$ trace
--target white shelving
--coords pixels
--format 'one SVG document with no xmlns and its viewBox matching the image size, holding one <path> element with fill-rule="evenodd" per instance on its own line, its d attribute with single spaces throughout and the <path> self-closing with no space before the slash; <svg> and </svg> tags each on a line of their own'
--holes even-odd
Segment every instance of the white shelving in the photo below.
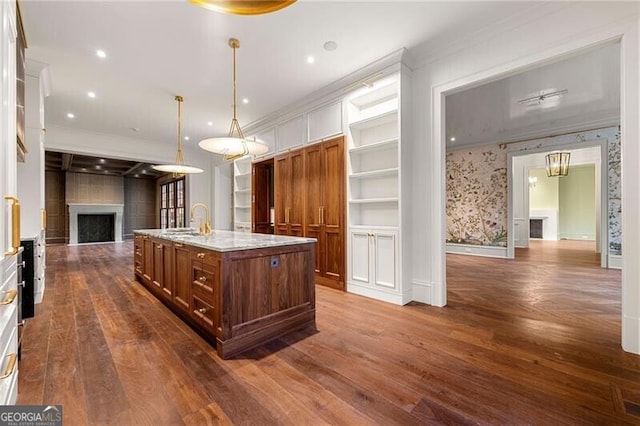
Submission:
<svg viewBox="0 0 640 426">
<path fill-rule="evenodd" d="M 403 152 L 401 109 L 409 100 L 401 95 L 410 93 L 404 85 L 403 72 L 398 72 L 373 83 L 373 87 L 361 88 L 346 97 L 345 104 L 347 121 L 348 161 L 348 272 L 347 289 L 351 292 L 398 304 L 407 303 L 410 299 L 408 288 L 402 281 L 402 247 L 411 241 L 402 236 L 402 202 L 410 191 L 408 185 L 403 194 L 403 181 L 407 182 L 410 172 L 408 152 Z"/>
<path fill-rule="evenodd" d="M 234 187 L 233 195 L 234 231 L 251 232 L 251 186 L 252 160 L 252 156 L 246 156 L 234 161 L 234 179 L 233 183 Z"/>
</svg>

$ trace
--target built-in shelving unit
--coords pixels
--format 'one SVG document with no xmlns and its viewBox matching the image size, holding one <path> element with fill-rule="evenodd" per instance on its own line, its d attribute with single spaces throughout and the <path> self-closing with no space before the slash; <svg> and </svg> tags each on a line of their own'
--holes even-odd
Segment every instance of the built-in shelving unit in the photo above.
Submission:
<svg viewBox="0 0 640 426">
<path fill-rule="evenodd" d="M 252 156 L 246 156 L 234 161 L 234 165 L 233 196 L 234 230 L 244 232 L 251 232 L 251 195 Z"/>
<path fill-rule="evenodd" d="M 401 82 L 401 72 L 397 72 L 355 91 L 345 98 L 345 112 L 347 125 L 348 181 L 348 276 L 347 289 L 352 292 L 400 304 L 408 302 L 401 280 L 401 227 L 402 223 L 401 204 L 403 197 L 402 175 L 408 176 L 408 166 L 402 162 L 402 123 L 400 115 L 402 87 Z"/>
</svg>

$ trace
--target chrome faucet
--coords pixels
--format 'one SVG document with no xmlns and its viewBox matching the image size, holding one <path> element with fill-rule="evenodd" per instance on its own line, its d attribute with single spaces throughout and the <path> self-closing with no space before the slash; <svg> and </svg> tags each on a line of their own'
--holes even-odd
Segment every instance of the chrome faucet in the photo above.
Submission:
<svg viewBox="0 0 640 426">
<path fill-rule="evenodd" d="M 194 213 L 197 207 L 202 207 L 205 211 L 204 223 L 201 217 L 200 220 L 199 232 L 202 234 L 207 235 L 211 233 L 211 227 L 210 222 L 209 211 L 207 205 L 203 203 L 196 203 L 191 207 L 190 214 L 191 221 L 195 220 L 194 219 Z"/>
</svg>

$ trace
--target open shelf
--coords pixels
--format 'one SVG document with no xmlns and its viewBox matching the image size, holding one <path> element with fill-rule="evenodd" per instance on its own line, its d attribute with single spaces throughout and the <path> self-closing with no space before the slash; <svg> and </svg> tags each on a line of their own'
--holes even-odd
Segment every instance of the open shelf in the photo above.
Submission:
<svg viewBox="0 0 640 426">
<path fill-rule="evenodd" d="M 362 130 L 371 128 L 394 122 L 398 120 L 397 107 L 396 109 L 386 112 L 383 114 L 363 119 L 353 122 L 349 124 L 350 128 L 356 130 Z"/>
<path fill-rule="evenodd" d="M 373 198 L 359 199 L 355 199 L 349 200 L 350 205 L 351 204 L 367 204 L 396 203 L 400 200 L 396 197 L 392 197 L 388 198 Z"/>
<path fill-rule="evenodd" d="M 249 209 L 252 207 L 249 205 L 236 205 L 235 208 L 240 209 Z"/>
<path fill-rule="evenodd" d="M 397 147 L 398 139 L 393 137 L 392 139 L 388 139 L 356 147 L 350 148 L 349 151 L 352 154 L 357 154 L 373 152 L 381 151 L 391 149 Z"/>
<path fill-rule="evenodd" d="M 247 188 L 245 189 L 238 189 L 234 192 L 239 193 L 244 193 L 251 192 L 251 188 Z"/>
<path fill-rule="evenodd" d="M 374 170 L 365 172 L 353 173 L 348 177 L 358 179 L 364 179 L 380 177 L 391 176 L 396 176 L 400 170 L 396 167 L 397 168 L 393 168 Z"/>
</svg>

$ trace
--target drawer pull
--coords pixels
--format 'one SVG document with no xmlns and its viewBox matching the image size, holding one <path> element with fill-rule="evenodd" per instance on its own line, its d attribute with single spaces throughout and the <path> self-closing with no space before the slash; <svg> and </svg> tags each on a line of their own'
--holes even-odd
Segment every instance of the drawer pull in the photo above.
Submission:
<svg viewBox="0 0 640 426">
<path fill-rule="evenodd" d="M 8 305 L 12 303 L 15 299 L 18 293 L 17 290 L 14 289 L 3 292 L 8 295 L 4 301 L 0 302 L 0 305 Z"/>
<path fill-rule="evenodd" d="M 174 243 L 174 247 L 178 248 L 182 248 L 183 246 L 183 244 L 179 243 Z"/>
<path fill-rule="evenodd" d="M 200 276 L 199 279 L 200 281 L 204 282 L 208 281 L 207 280 L 206 276 Z"/>
<path fill-rule="evenodd" d="M 208 311 L 207 310 L 206 308 L 202 308 L 198 309 L 198 312 L 202 314 L 204 314 Z"/>
<path fill-rule="evenodd" d="M 18 354 L 15 353 L 8 355 L 9 360 L 7 366 L 7 367 L 3 375 L 0 376 L 0 379 L 4 379 L 7 378 L 13 374 L 16 364 L 17 359 L 17 355 Z"/>
<path fill-rule="evenodd" d="M 159 244 L 157 245 L 156 246 L 157 249 L 162 249 L 163 247 L 163 245 L 161 244 Z"/>
<path fill-rule="evenodd" d="M 25 282 L 24 280 L 20 282 L 16 285 L 19 287 L 25 287 Z"/>
<path fill-rule="evenodd" d="M 203 252 L 199 252 L 201 253 L 197 253 L 197 258 L 203 259 L 205 257 L 205 253 Z"/>
<path fill-rule="evenodd" d="M 4 199 L 12 202 L 11 212 L 12 222 L 11 230 L 12 238 L 12 246 L 10 250 L 5 253 L 6 257 L 14 255 L 18 253 L 20 246 L 20 204 L 18 198 L 11 196 L 5 196 Z"/>
</svg>

